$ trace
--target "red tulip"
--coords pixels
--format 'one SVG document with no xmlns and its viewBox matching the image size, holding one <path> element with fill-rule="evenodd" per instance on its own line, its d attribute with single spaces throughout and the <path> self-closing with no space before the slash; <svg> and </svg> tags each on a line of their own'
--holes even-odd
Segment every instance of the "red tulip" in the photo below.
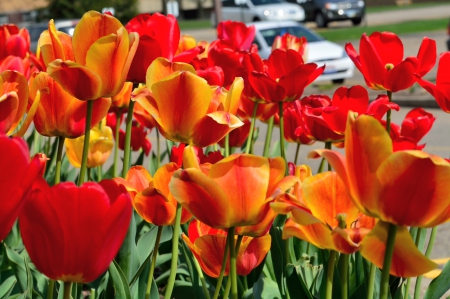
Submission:
<svg viewBox="0 0 450 299">
<path fill-rule="evenodd" d="M 51 187 L 41 178 L 35 183 L 21 214 L 19 219 L 23 242 L 31 259 L 38 270 L 51 279 L 67 282 L 87 283 L 93 281 L 105 272 L 117 253 L 127 232 L 132 213 L 132 207 L 130 197 L 125 188 L 110 180 L 105 180 L 99 183 L 88 182 L 79 187 L 71 183 L 61 183 Z"/>
<path fill-rule="evenodd" d="M 128 81 L 143 83 L 146 82 L 146 73 L 149 66 L 157 57 L 164 57 L 170 61 L 183 62 L 189 62 L 200 52 L 200 48 L 194 48 L 186 51 L 175 56 L 179 45 L 180 37 L 180 31 L 177 20 L 173 15 L 165 16 L 159 13 L 152 14 L 145 13 L 135 16 L 125 27 L 129 33 L 136 32 L 140 35 L 140 39 L 138 47 L 127 76 Z"/>
<path fill-rule="evenodd" d="M 0 216 L 0 240 L 4 239 L 10 231 L 22 208 L 29 190 L 34 180 L 40 176 L 45 168 L 45 157 L 36 155 L 30 162 L 30 156 L 26 142 L 19 138 L 10 138 L 0 133 L 0 186 L 2 190 Z"/>
<path fill-rule="evenodd" d="M 150 152 L 151 148 L 151 144 L 150 141 L 147 137 L 148 133 L 149 133 L 147 129 L 143 127 L 138 125 L 137 122 L 133 121 L 131 131 L 131 149 L 134 151 L 139 151 L 142 147 L 142 149 L 147 157 Z M 126 132 L 120 129 L 119 134 L 119 148 L 123 150 L 124 149 L 124 145 Z"/>
<path fill-rule="evenodd" d="M 217 28 L 218 38 L 220 41 L 221 45 L 226 45 L 227 47 L 237 51 L 250 51 L 252 46 L 255 35 L 255 26 L 251 26 L 247 27 L 244 23 L 240 22 L 230 21 L 224 21 L 219 24 Z"/>
<path fill-rule="evenodd" d="M 293 142 L 297 143 L 310 145 L 314 143 L 315 141 L 307 136 L 304 131 L 302 127 L 302 116 L 300 112 L 295 109 L 295 106 L 290 103 L 285 106 L 283 114 L 284 116 L 284 135 L 285 139 L 289 142 Z"/>
<path fill-rule="evenodd" d="M 345 50 L 349 56 L 363 75 L 369 88 L 374 89 L 386 90 L 394 92 L 406 89 L 413 85 L 416 79 L 413 74 L 417 74 L 421 78 L 432 69 L 436 60 L 436 44 L 434 40 L 424 38 L 419 50 L 417 57 L 409 57 L 403 59 L 404 52 L 402 43 L 399 37 L 393 33 L 389 32 L 374 32 L 368 38 L 364 32 L 360 40 L 360 54 L 358 54 L 351 43 L 346 43 Z"/>
</svg>

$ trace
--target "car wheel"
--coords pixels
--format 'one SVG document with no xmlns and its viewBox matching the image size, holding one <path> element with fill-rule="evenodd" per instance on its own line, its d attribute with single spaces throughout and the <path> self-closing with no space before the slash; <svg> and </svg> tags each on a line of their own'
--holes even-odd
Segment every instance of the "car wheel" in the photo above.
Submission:
<svg viewBox="0 0 450 299">
<path fill-rule="evenodd" d="M 332 82 L 334 84 L 343 84 L 345 80 L 346 79 L 340 78 L 342 79 L 333 79 Z"/>
<path fill-rule="evenodd" d="M 315 16 L 315 21 L 317 25 L 318 28 L 323 28 L 327 27 L 328 24 L 324 16 L 321 12 L 317 12 L 317 14 Z"/>
<path fill-rule="evenodd" d="M 360 18 L 355 18 L 351 20 L 354 26 L 360 25 L 362 21 L 362 17 L 358 17 Z"/>
<path fill-rule="evenodd" d="M 253 20 L 253 22 L 258 22 L 261 20 L 257 17 L 254 17 Z"/>
</svg>

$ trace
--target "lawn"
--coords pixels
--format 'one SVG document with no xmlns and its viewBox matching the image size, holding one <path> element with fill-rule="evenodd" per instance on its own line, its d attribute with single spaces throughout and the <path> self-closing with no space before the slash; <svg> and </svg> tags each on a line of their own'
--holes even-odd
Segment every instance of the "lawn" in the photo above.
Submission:
<svg viewBox="0 0 450 299">
<path fill-rule="evenodd" d="M 181 30 L 201 29 L 206 28 L 211 28 L 211 24 L 209 19 L 207 20 L 204 19 L 200 20 L 179 20 L 178 22 Z"/>
<path fill-rule="evenodd" d="M 366 11 L 369 13 L 380 12 L 398 10 L 419 8 L 436 6 L 440 5 L 444 5 L 446 3 L 441 2 L 437 2 L 429 1 L 431 2 L 423 3 L 415 3 L 408 5 L 398 6 L 394 5 L 384 6 L 371 7 L 367 7 Z"/>
<path fill-rule="evenodd" d="M 398 35 L 413 33 L 433 31 L 440 30 L 444 30 L 449 22 L 448 17 L 443 19 L 439 19 L 415 21 L 409 21 L 401 23 L 393 24 L 388 24 L 372 26 L 365 26 L 353 27 L 338 29 L 334 29 L 320 30 L 318 33 L 327 39 L 331 41 L 335 41 L 350 40 L 359 39 L 363 33 L 369 34 L 376 31 L 387 31 L 394 32 Z"/>
</svg>

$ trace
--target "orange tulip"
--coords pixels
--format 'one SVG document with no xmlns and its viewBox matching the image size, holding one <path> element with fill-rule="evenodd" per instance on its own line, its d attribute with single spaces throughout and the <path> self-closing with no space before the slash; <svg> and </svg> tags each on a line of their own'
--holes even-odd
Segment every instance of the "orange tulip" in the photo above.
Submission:
<svg viewBox="0 0 450 299">
<path fill-rule="evenodd" d="M 33 119 L 36 129 L 41 135 L 48 136 L 60 136 L 68 138 L 76 138 L 85 134 L 86 105 L 87 101 L 81 101 L 72 96 L 68 93 L 55 81 L 45 72 L 34 73 L 30 79 L 30 102 L 40 101 Z M 111 102 L 111 98 L 101 98 L 94 102 L 91 126 L 91 129 L 106 116 Z"/>
<path fill-rule="evenodd" d="M 112 102 L 111 105 L 112 107 L 121 108 L 128 108 L 132 93 L 133 89 L 133 83 L 131 82 L 125 82 L 120 92 L 114 96 L 111 97 Z"/>
<path fill-rule="evenodd" d="M 321 155 L 327 159 L 342 179 L 357 207 L 363 212 L 368 215 L 397 225 L 419 227 L 432 227 L 447 221 L 450 217 L 450 187 L 447 183 L 450 179 L 450 164 L 442 158 L 418 150 L 402 151 L 393 152 L 392 140 L 379 121 L 369 116 L 361 116 L 357 118 L 350 112 L 345 134 L 345 141 L 346 157 L 337 152 L 328 150 L 318 150 L 310 153 L 311 158 Z"/>
<path fill-rule="evenodd" d="M 243 86 L 242 78 L 236 79 L 226 97 L 221 95 L 217 95 L 217 87 L 210 87 L 204 79 L 196 75 L 192 66 L 180 63 L 172 63 L 162 58 L 158 58 L 150 66 L 147 73 L 147 86 L 152 92 L 154 101 L 138 101 L 154 118 L 158 125 L 159 130 L 165 138 L 176 142 L 180 142 L 203 147 L 216 143 L 232 130 L 244 124 L 232 112 L 237 111 L 238 103 Z"/>
<path fill-rule="evenodd" d="M 132 60 L 137 48 L 139 37 L 137 33 L 128 33 L 119 20 L 107 13 L 101 14 L 95 11 L 86 12 L 76 26 L 72 40 L 72 49 L 68 46 L 67 36 L 61 39 L 62 35 L 51 29 L 49 31 L 50 39 L 43 40 L 40 45 L 44 57 L 51 57 L 50 51 L 54 50 L 56 60 L 48 63 L 47 71 L 53 79 L 63 86 L 65 90 L 80 100 L 93 100 L 103 97 L 110 97 L 119 93 L 123 86 Z M 73 54 L 74 60 L 68 58 Z"/>
<path fill-rule="evenodd" d="M 175 171 L 180 168 L 175 163 L 168 163 L 159 168 L 156 172 L 153 178 L 143 166 L 135 166 L 131 168 L 127 174 L 125 179 L 119 178 L 113 179 L 118 183 L 124 185 L 131 195 L 133 205 L 137 213 L 145 220 L 158 226 L 171 225 L 175 224 L 175 218 L 177 203 L 170 191 L 168 187 L 169 182 Z M 181 223 L 185 223 L 193 217 L 187 210 L 182 209 Z"/>
<path fill-rule="evenodd" d="M 169 185 L 171 192 L 181 205 L 189 211 L 199 220 L 212 227 L 219 228 L 225 228 L 256 225 L 264 219 L 270 208 L 269 204 L 277 194 L 284 192 L 295 184 L 297 179 L 291 176 L 285 177 L 280 172 L 285 169 L 285 164 L 282 158 L 267 159 L 262 157 L 244 154 L 234 154 L 212 165 L 205 173 L 196 167 L 189 168 L 190 165 L 195 165 L 196 157 L 183 158 L 183 163 L 186 169 L 176 171 Z"/>
<path fill-rule="evenodd" d="M 21 74 L 15 71 L 5 71 L 0 74 L 0 133 L 9 135 L 14 132 L 26 111 L 28 98 L 28 87 L 26 78 Z"/>
<path fill-rule="evenodd" d="M 227 245 L 227 232 L 212 228 L 195 219 L 190 223 L 188 232 L 189 236 L 182 234 L 183 239 L 198 261 L 203 271 L 210 277 L 219 277 L 224 252 Z M 244 236 L 237 254 L 237 274 L 243 276 L 247 275 L 262 262 L 264 258 L 270 249 L 271 243 L 271 236 L 268 234 L 259 238 L 255 238 Z M 227 261 L 224 276 L 229 276 L 229 263 Z"/>
<path fill-rule="evenodd" d="M 103 125 L 101 130 L 96 127 L 92 128 L 90 132 L 89 148 L 87 162 L 87 167 L 91 168 L 103 165 L 108 158 L 111 152 L 114 145 L 113 136 L 111 128 L 105 125 Z M 82 136 L 74 139 L 65 139 L 66 151 L 69 162 L 75 167 L 81 167 L 81 163 L 83 151 L 84 137 L 86 136 Z"/>
</svg>

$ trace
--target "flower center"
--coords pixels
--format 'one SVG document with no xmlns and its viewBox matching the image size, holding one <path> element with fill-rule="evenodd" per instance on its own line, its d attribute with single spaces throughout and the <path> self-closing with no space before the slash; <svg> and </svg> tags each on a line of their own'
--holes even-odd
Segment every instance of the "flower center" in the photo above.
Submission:
<svg viewBox="0 0 450 299">
<path fill-rule="evenodd" d="M 387 63 L 385 66 L 385 67 L 388 71 L 393 69 L 394 67 L 395 66 L 391 63 Z"/>
</svg>

